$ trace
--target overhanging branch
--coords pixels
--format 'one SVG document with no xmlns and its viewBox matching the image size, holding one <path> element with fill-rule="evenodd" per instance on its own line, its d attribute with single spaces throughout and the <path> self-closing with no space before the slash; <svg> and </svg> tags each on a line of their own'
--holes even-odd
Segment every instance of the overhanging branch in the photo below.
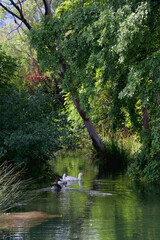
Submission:
<svg viewBox="0 0 160 240">
<path fill-rule="evenodd" d="M 31 26 L 25 18 L 22 11 L 22 6 L 20 10 L 19 6 L 12 0 L 10 0 L 10 1 L 12 5 L 19 13 L 19 15 L 16 14 L 8 8 L 2 3 L 0 3 L 0 6 L 7 12 L 19 20 L 22 21 L 29 30 L 31 29 Z M 20 5 L 21 7 L 21 4 Z"/>
<path fill-rule="evenodd" d="M 13 16 L 19 19 L 20 20 L 22 19 L 16 14 L 6 7 L 1 3 L 0 2 L 0 6 L 9 13 Z"/>
</svg>

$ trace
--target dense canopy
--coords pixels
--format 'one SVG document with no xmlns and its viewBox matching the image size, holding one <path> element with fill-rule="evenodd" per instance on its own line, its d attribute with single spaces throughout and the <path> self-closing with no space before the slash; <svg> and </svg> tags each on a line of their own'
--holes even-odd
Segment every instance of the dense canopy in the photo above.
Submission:
<svg viewBox="0 0 160 240">
<path fill-rule="evenodd" d="M 5 4 L 0 2 L 1 16 L 7 13 L 15 19 L 15 23 L 20 32 L 24 36 L 30 57 L 27 57 L 20 46 L 22 53 L 22 58 L 18 55 L 19 64 L 17 80 L 21 73 L 24 83 L 27 75 L 31 74 L 29 63 L 33 66 L 32 75 L 36 67 L 38 73 L 42 76 L 44 81 L 33 87 L 41 92 L 27 97 L 29 101 L 36 98 L 38 102 L 34 101 L 35 106 L 43 102 L 43 106 L 38 114 L 40 121 L 36 127 L 40 128 L 40 122 L 49 123 L 53 127 L 52 121 L 58 118 L 52 113 L 56 111 L 52 105 L 52 98 L 57 98 L 61 95 L 61 107 L 57 110 L 67 118 L 72 120 L 72 128 L 76 137 L 83 124 L 86 126 L 93 145 L 98 153 L 108 151 L 104 140 L 110 132 L 125 132 L 129 135 L 134 135 L 143 144 L 130 163 L 130 175 L 137 177 L 144 177 L 150 180 L 157 180 L 160 176 L 160 79 L 160 33 L 159 29 L 160 21 L 160 6 L 159 1 L 118 0 L 86 1 L 77 0 L 59 1 L 54 1 L 50 4 L 49 0 L 37 1 L 28 0 L 16 2 L 7 0 Z M 46 138 L 41 138 L 43 146 L 43 141 L 53 141 L 54 136 L 47 134 Z M 6 46 L 3 41 L 4 31 L 2 33 L 2 44 L 4 51 Z M 61 139 L 61 126 L 58 133 L 58 139 Z M 25 75 L 20 72 L 27 66 Z M 14 44 L 11 38 L 8 43 Z M 29 103 L 32 112 L 34 107 Z M 48 103 L 48 111 L 44 108 Z M 32 115 L 33 121 L 37 116 Z M 42 136 L 46 136 L 46 129 Z M 29 112 L 27 108 L 22 111 Z M 70 125 L 65 125 L 65 130 Z M 5 31 L 11 31 L 8 27 Z M 46 151 L 50 154 L 50 148 Z M 2 76 L 1 81 L 5 81 Z M 11 28 L 13 29 L 13 22 Z"/>
</svg>

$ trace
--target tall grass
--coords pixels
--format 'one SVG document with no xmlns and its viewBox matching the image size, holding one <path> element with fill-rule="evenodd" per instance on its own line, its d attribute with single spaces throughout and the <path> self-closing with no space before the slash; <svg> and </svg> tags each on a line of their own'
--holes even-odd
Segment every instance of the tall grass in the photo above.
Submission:
<svg viewBox="0 0 160 240">
<path fill-rule="evenodd" d="M 104 137 L 103 139 L 104 143 L 108 145 L 109 144 L 114 141 L 119 149 L 123 149 L 124 151 L 128 152 L 129 155 L 133 155 L 135 153 L 139 152 L 141 147 L 141 142 L 140 144 L 139 138 L 136 134 L 130 133 L 124 130 L 125 131 L 120 130 L 120 131 L 113 132 L 109 131 L 107 133 Z"/>
<path fill-rule="evenodd" d="M 129 134 L 125 132 L 121 131 L 114 132 L 108 131 L 103 137 L 102 139 L 105 146 L 105 150 L 103 153 L 99 153 L 97 154 L 93 149 L 93 153 L 96 155 L 94 157 L 99 167 L 99 173 L 104 174 L 111 171 L 111 172 L 120 171 L 126 171 L 132 160 L 135 153 L 140 151 L 140 147 L 141 145 L 138 138 L 135 134 Z"/>
<path fill-rule="evenodd" d="M 13 207 L 23 198 L 24 194 L 24 190 L 27 186 L 29 182 L 28 180 L 22 180 L 21 178 L 23 170 L 21 170 L 19 171 L 17 167 L 10 165 L 8 165 L 5 163 L 0 166 L 0 214 L 3 213 L 9 209 Z"/>
</svg>

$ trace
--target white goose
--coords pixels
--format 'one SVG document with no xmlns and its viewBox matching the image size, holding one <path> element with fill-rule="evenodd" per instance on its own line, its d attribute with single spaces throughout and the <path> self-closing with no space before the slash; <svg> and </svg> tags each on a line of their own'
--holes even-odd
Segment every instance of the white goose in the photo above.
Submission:
<svg viewBox="0 0 160 240">
<path fill-rule="evenodd" d="M 68 182 L 69 181 L 81 181 L 82 180 L 82 176 L 84 176 L 83 173 L 79 173 L 78 178 L 77 178 L 70 176 L 65 176 L 65 180 Z M 63 176 L 64 176 L 64 175 L 63 174 Z"/>
<path fill-rule="evenodd" d="M 66 176 L 67 176 L 64 172 L 62 179 L 61 178 L 58 182 L 58 184 L 67 184 Z"/>
</svg>

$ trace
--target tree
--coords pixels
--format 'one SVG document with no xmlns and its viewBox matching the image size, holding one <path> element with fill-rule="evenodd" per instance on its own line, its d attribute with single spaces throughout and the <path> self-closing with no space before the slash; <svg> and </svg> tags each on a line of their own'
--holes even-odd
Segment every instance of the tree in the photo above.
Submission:
<svg viewBox="0 0 160 240">
<path fill-rule="evenodd" d="M 104 146 L 99 137 L 93 126 L 92 122 L 91 122 L 90 118 L 86 117 L 86 112 L 81 109 L 80 103 L 80 99 L 78 98 L 74 98 L 74 102 L 85 124 L 93 142 L 94 147 L 99 151 L 103 151 L 104 150 Z M 11 5 L 7 7 L 2 3 L 0 3 L 0 5 L 2 8 L 13 16 L 20 21 L 19 27 L 22 22 L 28 30 L 31 30 L 31 25 L 26 19 L 24 11 L 23 13 L 22 2 L 19 2 L 17 3 L 12 0 L 13 1 L 10 0 Z M 63 57 L 64 56 L 60 56 L 58 52 L 59 58 L 59 64 L 61 65 L 61 69 L 59 73 L 59 77 L 60 75 L 62 79 L 65 77 L 66 73 L 66 68 L 67 66 Z M 45 11 L 45 16 L 50 16 L 52 15 L 51 6 L 48 0 L 43 0 Z M 56 43 L 60 39 L 55 39 Z M 74 95 L 73 91 L 72 90 L 72 95 Z M 55 49 L 54 46 L 53 49 Z M 47 20 L 48 22 L 48 17 Z M 83 115 L 82 112 L 83 111 Z"/>
<path fill-rule="evenodd" d="M 24 90 L 20 91 L 13 83 L 17 76 L 17 72 L 18 64 L 16 64 L 16 59 L 8 56 L 2 51 L 0 51 L 0 114 L 0 166 L 3 162 L 15 164 L 20 168 L 25 167 L 29 175 L 35 178 L 50 173 L 50 167 L 48 163 L 49 159 L 54 157 L 54 153 L 58 150 L 62 148 L 62 146 L 67 146 L 72 143 L 72 131 L 70 130 L 67 118 L 63 111 L 60 111 L 63 107 L 62 103 L 51 94 L 45 92 L 42 86 L 36 89 L 33 96 Z"/>
<path fill-rule="evenodd" d="M 159 23 L 160 6 L 159 1 L 143 1 L 138 0 L 130 1 L 119 1 L 115 0 L 109 1 L 79 1 L 77 0 L 62 2 L 54 12 L 48 1 L 44 0 L 44 18 L 38 19 L 36 24 L 32 24 L 32 28 L 27 27 L 30 31 L 29 37 L 31 45 L 36 49 L 39 63 L 44 72 L 50 72 L 56 81 L 61 85 L 65 92 L 70 93 L 74 103 L 88 130 L 94 145 L 97 150 L 103 151 L 104 147 L 92 124 L 91 120 L 93 112 L 93 107 L 99 93 L 106 89 L 105 93 L 110 103 L 106 106 L 107 117 L 114 129 L 121 128 L 129 125 L 132 131 L 138 132 L 141 137 L 144 149 L 142 151 L 146 159 L 144 166 L 148 161 L 153 159 L 155 155 L 159 157 L 159 142 L 155 139 L 159 139 L 159 131 L 157 131 L 159 124 L 159 88 L 159 61 L 160 57 L 159 50 Z M 23 18 L 20 20 L 25 24 Z M 145 149 L 149 149 L 146 153 Z"/>
</svg>

